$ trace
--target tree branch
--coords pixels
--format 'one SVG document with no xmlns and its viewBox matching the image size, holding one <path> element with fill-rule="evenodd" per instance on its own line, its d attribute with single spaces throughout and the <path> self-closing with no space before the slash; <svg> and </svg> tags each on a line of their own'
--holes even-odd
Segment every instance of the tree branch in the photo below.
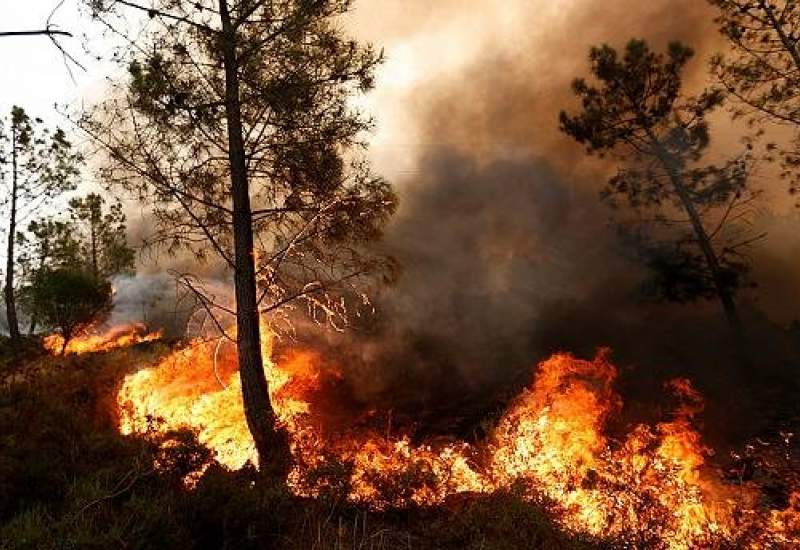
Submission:
<svg viewBox="0 0 800 550">
<path fill-rule="evenodd" d="M 60 36 L 73 37 L 72 33 L 65 31 L 47 28 L 49 29 L 22 31 L 4 31 L 0 32 L 0 37 L 23 36 L 49 36 L 47 37 Z"/>
</svg>

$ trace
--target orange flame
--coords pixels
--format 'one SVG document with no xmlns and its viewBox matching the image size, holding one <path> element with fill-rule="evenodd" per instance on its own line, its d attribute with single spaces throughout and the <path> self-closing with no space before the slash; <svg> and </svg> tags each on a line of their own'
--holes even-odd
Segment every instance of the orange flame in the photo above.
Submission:
<svg viewBox="0 0 800 550">
<path fill-rule="evenodd" d="M 98 332 L 95 327 L 91 327 L 78 336 L 70 340 L 64 350 L 64 354 L 80 354 L 102 352 L 146 342 L 155 341 L 161 339 L 162 335 L 161 331 L 149 332 L 143 323 L 131 323 L 112 327 L 103 332 Z M 52 334 L 44 338 L 43 343 L 45 349 L 55 356 L 61 354 L 65 339 L 59 334 Z"/>
<path fill-rule="evenodd" d="M 294 467 L 287 481 L 291 490 L 298 495 L 317 496 L 328 490 L 343 489 L 350 500 L 378 509 L 411 504 L 435 505 L 458 493 L 486 493 L 519 486 L 525 499 L 546 505 L 563 528 L 633 547 L 691 548 L 724 544 L 755 548 L 800 544 L 800 493 L 795 494 L 787 510 L 768 510 L 758 503 L 757 487 L 727 484 L 705 466 L 708 453 L 691 421 L 703 408 L 702 398 L 686 379 L 673 381 L 667 386 L 680 402 L 671 420 L 654 426 L 638 425 L 619 440 L 605 434 L 606 420 L 621 407 L 621 400 L 612 388 L 617 372 L 602 352 L 593 362 L 560 353 L 541 363 L 530 386 L 515 399 L 484 442 L 473 445 L 462 442 L 414 441 L 409 434 L 391 435 L 351 424 L 345 429 L 327 429 L 321 406 L 327 381 L 342 376 L 314 352 L 296 349 L 274 358 L 268 337 L 262 348 L 273 408 L 289 436 Z M 118 396 L 121 432 L 127 434 L 187 427 L 197 432 L 199 441 L 210 448 L 219 463 L 234 470 L 258 459 L 244 419 L 235 353 L 219 342 L 197 340 L 150 368 L 126 377 Z"/>
</svg>

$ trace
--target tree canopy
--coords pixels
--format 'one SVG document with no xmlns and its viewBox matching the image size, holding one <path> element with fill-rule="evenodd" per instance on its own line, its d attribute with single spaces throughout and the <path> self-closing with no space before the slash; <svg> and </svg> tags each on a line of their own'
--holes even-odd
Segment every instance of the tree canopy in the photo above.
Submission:
<svg viewBox="0 0 800 550">
<path fill-rule="evenodd" d="M 71 339 L 82 330 L 99 320 L 102 315 L 108 313 L 112 306 L 112 290 L 109 282 L 97 279 L 87 272 L 73 269 L 60 268 L 54 270 L 46 269 L 36 273 L 30 287 L 30 302 L 33 314 L 45 324 L 55 328 L 63 339 L 62 354 Z"/>
<path fill-rule="evenodd" d="M 51 130 L 44 127 L 42 119 L 31 119 L 22 107 L 14 106 L 5 125 L 0 122 L 0 180 L 6 184 L 3 199 L 7 222 L 6 233 L 7 244 L 6 249 L 5 302 L 10 335 L 14 341 L 19 341 L 20 334 L 16 303 L 17 282 L 16 277 L 18 268 L 16 249 L 19 224 L 37 213 L 61 193 L 75 188 L 83 159 L 80 153 L 76 152 L 62 129 Z"/>
<path fill-rule="evenodd" d="M 782 139 L 768 145 L 771 158 L 775 150 L 783 168 L 781 175 L 789 184 L 789 191 L 794 194 L 800 191 L 800 178 L 797 173 L 800 166 L 800 52 L 797 47 L 800 36 L 800 5 L 793 0 L 708 0 L 719 11 L 715 21 L 730 48 L 712 57 L 711 71 L 721 89 L 734 100 L 732 112 L 735 118 L 744 118 L 759 135 L 766 131 L 764 123 L 789 129 L 791 136 L 787 144 Z"/>
<path fill-rule="evenodd" d="M 692 98 L 683 94 L 682 74 L 694 51 L 679 43 L 670 43 L 665 54 L 655 53 L 643 40 L 631 40 L 621 54 L 608 45 L 592 48 L 589 55 L 594 82 L 576 78 L 572 89 L 582 104 L 577 114 L 560 113 L 561 130 L 587 147 L 589 153 L 614 154 L 620 161 L 618 172 L 607 183 L 602 195 L 613 203 L 622 198 L 636 213 L 632 232 L 640 243 L 646 243 L 647 262 L 656 275 L 656 291 L 661 297 L 681 301 L 712 297 L 718 298 L 731 325 L 738 330 L 739 322 L 734 296 L 748 265 L 740 250 L 753 239 L 736 221 L 741 220 L 755 194 L 750 187 L 748 178 L 752 162 L 748 149 L 718 165 L 704 160 L 710 143 L 708 116 L 723 100 L 722 93 L 711 91 Z"/>
</svg>

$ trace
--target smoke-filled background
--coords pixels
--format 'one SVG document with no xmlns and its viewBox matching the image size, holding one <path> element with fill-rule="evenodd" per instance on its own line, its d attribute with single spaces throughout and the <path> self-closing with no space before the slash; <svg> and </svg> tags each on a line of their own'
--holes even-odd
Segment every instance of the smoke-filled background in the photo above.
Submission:
<svg viewBox="0 0 800 550">
<path fill-rule="evenodd" d="M 800 314 L 799 217 L 783 184 L 765 171 L 758 180 L 764 192 L 754 224 L 769 235 L 751 250 L 753 287 L 740 298 L 757 358 L 749 371 L 736 366 L 726 342 L 724 322 L 716 302 L 670 306 L 646 301 L 641 290 L 647 273 L 623 245 L 609 222 L 611 212 L 599 199 L 599 192 L 615 165 L 592 157 L 558 131 L 557 112 L 575 107 L 570 80 L 588 73 L 588 47 L 606 42 L 621 48 L 629 38 L 645 38 L 658 50 L 677 38 L 698 52 L 687 74 L 687 90 L 698 91 L 707 83 L 708 56 L 724 47 L 713 24 L 714 10 L 701 0 L 615 1 L 572 0 L 568 2 L 461 0 L 426 2 L 362 0 L 344 23 L 358 37 L 385 48 L 388 60 L 364 105 L 377 119 L 370 154 L 376 169 L 394 183 L 402 203 L 379 248 L 399 259 L 402 270 L 398 283 L 376 297 L 377 314 L 343 334 L 326 331 L 298 335 L 323 346 L 345 372 L 354 400 L 417 414 L 425 410 L 433 424 L 465 416 L 464 426 L 486 414 L 529 379 L 532 366 L 555 350 L 589 356 L 607 345 L 622 370 L 621 385 L 629 401 L 628 416 L 642 415 L 636 403 L 650 403 L 670 376 L 689 375 L 711 399 L 706 418 L 720 438 L 729 439 L 745 433 L 754 408 L 797 382 L 796 346 L 800 341 L 791 324 Z M 712 128 L 715 155 L 736 153 L 741 133 L 721 112 Z"/>
<path fill-rule="evenodd" d="M 372 152 L 377 166 L 396 184 L 402 208 L 388 228 L 384 245 L 403 265 L 401 280 L 378 299 L 378 322 L 332 340 L 334 349 L 345 350 L 344 366 L 359 375 L 354 386 L 370 401 L 408 406 L 408 410 L 486 410 L 529 378 L 532 365 L 556 350 L 588 355 L 607 345 L 624 371 L 620 380 L 631 402 L 630 415 L 638 415 L 636 403 L 651 401 L 669 376 L 690 375 L 710 398 L 708 423 L 730 425 L 735 412 L 746 420 L 758 405 L 797 380 L 791 322 L 800 316 L 798 216 L 782 183 L 765 172 L 756 176 L 764 194 L 754 224 L 769 235 L 751 250 L 753 289 L 743 292 L 742 301 L 757 353 L 753 370 L 741 373 L 725 340 L 725 326 L 716 302 L 688 306 L 652 304 L 643 297 L 644 268 L 622 244 L 609 221 L 611 212 L 598 198 L 600 188 L 614 168 L 613 162 L 592 158 L 558 130 L 557 112 L 576 106 L 570 91 L 571 79 L 588 73 L 588 47 L 606 42 L 621 48 L 629 38 L 642 37 L 661 50 L 670 40 L 682 40 L 698 51 L 687 76 L 687 90 L 694 93 L 707 84 L 707 58 L 724 47 L 713 24 L 714 10 L 700 1 L 602 2 L 580 0 L 569 2 L 439 2 L 415 9 L 406 2 L 385 1 L 357 5 L 353 26 L 363 38 L 386 45 L 389 60 L 370 104 L 379 122 Z M 740 132 L 721 112 L 712 128 L 715 154 L 722 156 L 738 152 Z M 714 431 L 724 438 L 740 435 L 717 426 Z"/>
</svg>

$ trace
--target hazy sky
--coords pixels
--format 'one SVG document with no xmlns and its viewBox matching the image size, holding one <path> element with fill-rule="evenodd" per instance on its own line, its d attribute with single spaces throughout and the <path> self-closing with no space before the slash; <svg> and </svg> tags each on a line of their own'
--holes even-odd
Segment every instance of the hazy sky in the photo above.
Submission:
<svg viewBox="0 0 800 550">
<path fill-rule="evenodd" d="M 49 119 L 54 116 L 53 103 L 77 99 L 85 87 L 98 78 L 97 67 L 83 51 L 81 35 L 88 25 L 79 17 L 76 1 L 66 0 L 53 17 L 52 23 L 75 34 L 75 39 L 61 38 L 62 45 L 90 71 L 84 72 L 76 67 L 72 68 L 75 80 L 71 79 L 61 54 L 50 42 L 47 37 L 13 37 L 0 39 L 0 82 L 0 109 L 4 113 L 14 104 L 20 104 L 31 113 Z M 43 28 L 49 15 L 58 4 L 58 0 L 2 0 L 0 10 L 0 30 L 30 30 Z"/>
<path fill-rule="evenodd" d="M 547 26 L 538 24 L 550 19 L 555 19 L 575 2 L 533 2 L 539 6 L 533 13 L 528 2 L 505 0 L 499 10 L 497 2 L 483 0 L 423 2 L 403 0 L 360 0 L 346 23 L 358 38 L 371 41 L 386 49 L 387 61 L 380 71 L 376 90 L 364 99 L 365 106 L 375 115 L 377 122 L 371 153 L 377 168 L 390 178 L 412 171 L 419 138 L 415 134 L 415 115 L 421 99 L 419 92 L 432 82 L 451 79 L 486 51 L 509 52 L 520 46 L 517 36 L 525 24 L 528 38 Z M 52 23 L 75 34 L 75 38 L 64 38 L 59 41 L 87 70 L 83 70 L 70 63 L 71 73 L 67 70 L 63 56 L 46 37 L 3 38 L 0 42 L 0 112 L 6 113 L 13 104 L 20 104 L 31 113 L 54 123 L 65 124 L 53 107 L 55 103 L 90 101 L 92 93 L 102 89 L 103 79 L 114 67 L 96 61 L 85 49 L 84 44 L 89 44 L 93 54 L 110 50 L 98 30 L 78 8 L 80 0 L 65 0 L 53 16 Z M 61 0 L 0 0 L 0 30 L 24 30 L 41 28 Z M 518 17 L 523 11 L 530 17 Z"/>
</svg>

